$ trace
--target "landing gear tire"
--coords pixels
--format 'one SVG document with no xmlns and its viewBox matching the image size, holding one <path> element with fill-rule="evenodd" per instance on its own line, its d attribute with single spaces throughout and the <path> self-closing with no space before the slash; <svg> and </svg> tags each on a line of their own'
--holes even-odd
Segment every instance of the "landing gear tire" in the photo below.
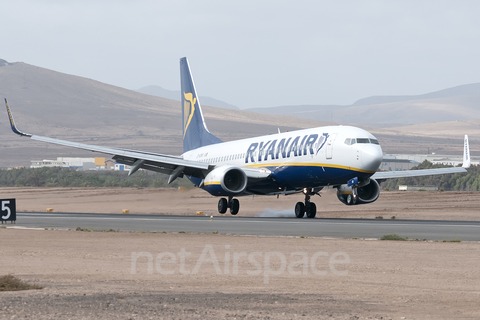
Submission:
<svg viewBox="0 0 480 320">
<path fill-rule="evenodd" d="M 358 196 L 353 194 L 348 194 L 346 198 L 346 201 L 347 205 L 355 205 L 357 202 Z"/>
<path fill-rule="evenodd" d="M 295 206 L 295 214 L 296 218 L 303 218 L 305 213 L 305 205 L 301 202 L 297 202 Z"/>
<path fill-rule="evenodd" d="M 218 212 L 222 214 L 223 214 L 227 211 L 228 207 L 228 203 L 226 198 L 220 198 L 218 204 Z M 237 211 L 238 213 L 238 210 Z"/>
<path fill-rule="evenodd" d="M 310 202 L 308 206 L 307 208 L 306 206 L 306 212 L 307 218 L 315 218 L 316 216 L 316 207 L 315 203 Z"/>
<path fill-rule="evenodd" d="M 239 211 L 240 204 L 238 199 L 232 199 L 230 205 L 230 212 L 232 215 L 236 215 Z"/>
<path fill-rule="evenodd" d="M 352 194 L 348 194 L 346 198 L 346 201 L 347 205 L 352 205 L 353 203 L 353 198 Z"/>
</svg>

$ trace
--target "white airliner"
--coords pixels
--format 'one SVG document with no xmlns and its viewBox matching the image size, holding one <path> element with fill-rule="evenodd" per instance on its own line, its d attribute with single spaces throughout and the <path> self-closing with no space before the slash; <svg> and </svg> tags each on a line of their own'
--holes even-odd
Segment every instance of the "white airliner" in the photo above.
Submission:
<svg viewBox="0 0 480 320">
<path fill-rule="evenodd" d="M 223 142 L 208 131 L 204 118 L 187 59 L 183 57 L 180 61 L 181 81 L 181 95 L 183 119 L 183 143 L 184 153 L 180 157 L 140 151 L 89 145 L 34 135 L 22 132 L 16 127 L 6 99 L 5 102 L 12 130 L 17 134 L 41 141 L 113 155 L 113 159 L 118 163 L 131 165 L 129 176 L 141 168 L 169 175 L 168 184 L 180 177 L 186 176 L 196 186 L 205 190 L 215 196 L 222 196 L 218 203 L 218 213 L 225 213 L 229 208 L 231 214 L 236 215 L 240 206 L 237 197 L 248 195 L 286 195 L 303 192 L 306 200 L 295 204 L 295 214 L 297 218 L 314 218 L 316 214 L 316 205 L 309 199 L 325 187 L 337 188 L 337 198 L 344 204 L 353 205 L 372 203 L 378 199 L 380 191 L 378 183 L 390 178 L 408 177 L 465 172 L 470 165 L 470 155 L 467 135 L 465 136 L 463 167 L 389 172 L 377 172 L 383 157 L 382 150 L 376 138 L 365 130 L 350 126 L 328 126 L 270 135 L 228 142 Z"/>
</svg>

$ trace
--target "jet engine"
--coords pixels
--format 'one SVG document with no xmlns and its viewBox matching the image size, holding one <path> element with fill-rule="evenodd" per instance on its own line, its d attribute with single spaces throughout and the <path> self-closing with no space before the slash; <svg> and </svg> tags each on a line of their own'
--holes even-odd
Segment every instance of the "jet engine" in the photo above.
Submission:
<svg viewBox="0 0 480 320">
<path fill-rule="evenodd" d="M 376 180 L 372 179 L 368 179 L 360 183 L 356 191 L 357 197 L 358 198 L 354 199 L 353 194 L 353 187 L 350 187 L 346 184 L 340 186 L 337 190 L 337 196 L 339 200 L 343 203 L 348 205 L 372 203 L 378 199 L 380 192 L 380 188 L 379 184 Z"/>
<path fill-rule="evenodd" d="M 223 195 L 223 196 L 240 194 L 244 191 L 247 185 L 247 176 L 243 170 L 237 167 L 233 166 L 222 166 L 215 169 L 208 173 L 204 180 L 204 188 L 208 191 L 213 195 Z"/>
</svg>

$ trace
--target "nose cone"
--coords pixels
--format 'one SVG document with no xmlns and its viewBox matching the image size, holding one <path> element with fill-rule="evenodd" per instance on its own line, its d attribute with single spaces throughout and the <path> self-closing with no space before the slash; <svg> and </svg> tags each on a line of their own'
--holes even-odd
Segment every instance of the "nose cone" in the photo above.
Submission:
<svg viewBox="0 0 480 320">
<path fill-rule="evenodd" d="M 365 145 L 362 149 L 362 160 L 363 168 L 364 170 L 376 172 L 378 169 L 383 159 L 383 153 L 381 147 L 378 145 Z"/>
</svg>

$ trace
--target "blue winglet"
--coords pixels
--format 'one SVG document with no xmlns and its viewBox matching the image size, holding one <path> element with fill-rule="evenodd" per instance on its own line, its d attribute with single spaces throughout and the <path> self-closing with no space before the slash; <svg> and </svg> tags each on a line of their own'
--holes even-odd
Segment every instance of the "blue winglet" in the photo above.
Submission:
<svg viewBox="0 0 480 320">
<path fill-rule="evenodd" d="M 12 131 L 17 134 L 23 136 L 31 137 L 33 135 L 25 133 L 18 130 L 16 126 L 12 115 L 10 110 L 8 106 L 7 100 L 8 99 L 4 98 L 7 111 L 9 118 L 10 123 Z"/>
</svg>

